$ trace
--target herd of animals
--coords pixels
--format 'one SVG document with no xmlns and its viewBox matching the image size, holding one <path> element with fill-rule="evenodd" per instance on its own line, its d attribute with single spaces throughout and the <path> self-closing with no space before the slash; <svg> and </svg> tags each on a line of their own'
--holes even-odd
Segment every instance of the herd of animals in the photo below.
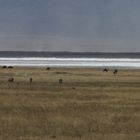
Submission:
<svg viewBox="0 0 140 140">
<path fill-rule="evenodd" d="M 13 69 L 15 67 L 11 66 L 4 66 L 1 68 L 5 68 L 3 69 L 8 68 Z M 14 82 L 14 78 L 12 77 L 10 78 L 8 78 L 8 82 Z M 63 79 L 59 79 L 58 81 L 60 85 L 61 84 L 63 83 Z M 116 68 L 113 72 L 113 74 L 117 74 L 118 72 L 118 70 Z M 106 67 L 105 69 L 104 67 L 103 72 L 108 72 L 109 71 Z M 30 79 L 29 77 L 29 82 L 32 83 L 33 81 L 32 76 Z M 46 70 L 50 70 L 50 67 L 47 67 Z"/>
<path fill-rule="evenodd" d="M 117 74 L 118 72 L 118 70 L 116 68 L 113 72 L 113 74 Z M 108 72 L 109 71 L 106 67 L 105 69 L 104 67 L 103 72 Z"/>
</svg>

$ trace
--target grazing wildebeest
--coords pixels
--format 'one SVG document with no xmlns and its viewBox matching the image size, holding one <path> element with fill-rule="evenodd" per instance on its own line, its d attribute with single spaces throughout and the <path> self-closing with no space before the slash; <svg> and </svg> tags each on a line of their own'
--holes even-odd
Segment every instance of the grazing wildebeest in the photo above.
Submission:
<svg viewBox="0 0 140 140">
<path fill-rule="evenodd" d="M 63 79 L 59 79 L 59 84 L 62 84 L 63 83 Z"/>
<path fill-rule="evenodd" d="M 7 67 L 12 69 L 13 67 L 14 66 L 9 66 Z"/>
<path fill-rule="evenodd" d="M 14 82 L 14 78 L 10 78 L 9 77 L 8 82 Z"/>
<path fill-rule="evenodd" d="M 46 70 L 50 70 L 50 67 L 47 67 Z"/>
<path fill-rule="evenodd" d="M 31 84 L 33 80 L 33 79 L 31 77 L 29 80 Z"/>
<path fill-rule="evenodd" d="M 113 74 L 117 74 L 118 72 L 118 70 L 116 68 L 113 73 Z"/>
<path fill-rule="evenodd" d="M 108 72 L 108 70 L 109 69 L 105 68 L 104 67 L 103 72 Z"/>
<path fill-rule="evenodd" d="M 7 66 L 3 66 L 2 68 L 7 68 Z"/>
</svg>

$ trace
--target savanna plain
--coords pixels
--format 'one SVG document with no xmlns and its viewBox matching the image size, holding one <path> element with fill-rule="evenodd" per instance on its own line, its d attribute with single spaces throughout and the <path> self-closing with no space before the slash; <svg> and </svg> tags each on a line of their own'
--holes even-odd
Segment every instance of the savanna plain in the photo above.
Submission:
<svg viewBox="0 0 140 140">
<path fill-rule="evenodd" d="M 113 70 L 111 69 L 107 72 L 103 72 L 102 69 L 88 68 L 52 68 L 48 69 L 44 68 L 34 68 L 16 67 L 11 69 L 7 68 L 0 68 L 0 140 L 140 140 L 140 70 L 134 70 L 120 69 L 117 74 L 113 74 Z M 14 82 L 9 82 L 7 78 L 14 77 Z M 63 79 L 62 83 L 59 83 L 59 79 Z M 32 83 L 28 80 L 32 78 Z"/>
</svg>

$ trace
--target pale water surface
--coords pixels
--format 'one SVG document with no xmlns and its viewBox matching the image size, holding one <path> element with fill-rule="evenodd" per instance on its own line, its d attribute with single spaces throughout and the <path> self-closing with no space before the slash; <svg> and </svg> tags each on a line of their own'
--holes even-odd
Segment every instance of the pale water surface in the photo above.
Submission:
<svg viewBox="0 0 140 140">
<path fill-rule="evenodd" d="M 53 57 L 49 58 L 45 57 L 21 57 L 17 58 L 11 57 L 13 58 L 0 57 L 0 65 L 4 65 L 21 66 L 40 66 L 47 67 L 45 66 L 58 67 L 110 67 L 127 68 L 140 68 L 140 59 L 124 58 L 57 58 Z"/>
</svg>

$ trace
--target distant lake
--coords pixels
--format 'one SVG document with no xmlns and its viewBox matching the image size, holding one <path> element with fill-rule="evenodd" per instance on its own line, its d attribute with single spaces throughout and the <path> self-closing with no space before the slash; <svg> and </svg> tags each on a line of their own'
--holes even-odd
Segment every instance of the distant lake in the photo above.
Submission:
<svg viewBox="0 0 140 140">
<path fill-rule="evenodd" d="M 87 52 L 83 53 L 78 52 L 74 53 L 70 52 L 0 52 L 0 65 L 4 65 L 21 66 L 40 66 L 44 67 L 48 66 L 55 67 L 108 67 L 127 68 L 140 68 L 140 53 L 91 53 Z"/>
<path fill-rule="evenodd" d="M 27 58 L 23 58 L 19 57 L 21 58 L 0 58 L 0 65 L 4 65 L 21 66 L 41 66 L 62 67 L 109 67 L 126 68 L 140 68 L 140 59 L 135 59 L 119 58 L 113 59 L 115 58 L 33 58 L 29 57 Z"/>
</svg>

